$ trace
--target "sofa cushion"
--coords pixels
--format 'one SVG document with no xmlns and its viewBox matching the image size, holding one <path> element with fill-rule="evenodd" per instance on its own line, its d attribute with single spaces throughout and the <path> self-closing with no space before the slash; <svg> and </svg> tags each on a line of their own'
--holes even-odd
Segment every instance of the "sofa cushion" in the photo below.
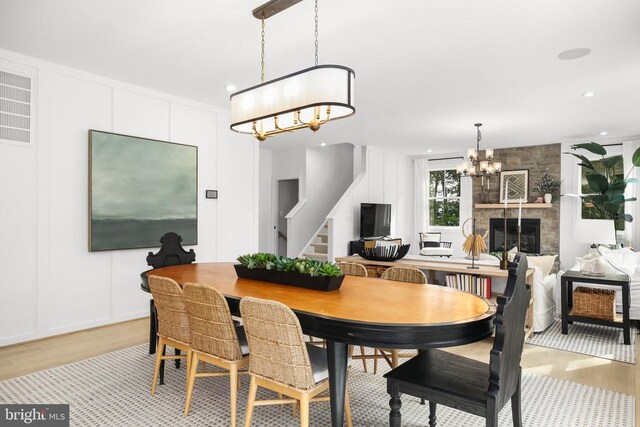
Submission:
<svg viewBox="0 0 640 427">
<path fill-rule="evenodd" d="M 542 271 L 542 277 L 545 278 L 550 274 L 553 268 L 555 260 L 557 257 L 557 255 L 547 255 L 543 256 L 527 256 L 527 260 L 530 266 L 535 266 L 539 267 Z"/>
<path fill-rule="evenodd" d="M 454 252 L 452 248 L 436 247 L 425 247 L 420 250 L 420 255 L 429 256 L 452 256 Z"/>
<path fill-rule="evenodd" d="M 618 273 L 622 272 L 631 277 L 633 277 L 638 266 L 638 254 L 628 248 L 610 249 L 604 246 L 600 246 L 598 249 L 600 253 L 609 263 L 609 273 Z"/>
<path fill-rule="evenodd" d="M 441 240 L 441 233 L 419 233 L 421 242 L 435 242 L 439 243 Z"/>
</svg>

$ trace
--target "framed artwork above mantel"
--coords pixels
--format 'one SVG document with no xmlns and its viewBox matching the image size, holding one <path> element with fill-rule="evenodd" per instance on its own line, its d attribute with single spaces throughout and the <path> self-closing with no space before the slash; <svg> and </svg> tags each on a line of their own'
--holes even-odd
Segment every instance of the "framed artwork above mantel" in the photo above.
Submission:
<svg viewBox="0 0 640 427">
<path fill-rule="evenodd" d="M 505 198 L 505 190 L 507 191 L 506 198 L 508 203 L 528 203 L 529 170 L 527 169 L 521 169 L 523 170 L 500 171 L 499 202 L 504 204 Z"/>
<path fill-rule="evenodd" d="M 197 245 L 197 179 L 198 149 L 194 146 L 94 130 L 89 130 L 89 251 L 97 251 L 159 247 L 161 237 L 168 232 L 174 232 L 181 236 L 183 245 Z"/>
</svg>

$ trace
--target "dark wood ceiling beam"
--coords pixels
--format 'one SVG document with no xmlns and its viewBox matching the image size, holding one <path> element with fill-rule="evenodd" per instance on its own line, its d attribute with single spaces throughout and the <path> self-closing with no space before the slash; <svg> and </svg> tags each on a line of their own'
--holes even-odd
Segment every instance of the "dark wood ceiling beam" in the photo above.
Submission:
<svg viewBox="0 0 640 427">
<path fill-rule="evenodd" d="M 272 0 L 258 7 L 252 11 L 253 16 L 258 19 L 267 19 L 276 14 L 302 1 L 303 0 Z"/>
</svg>

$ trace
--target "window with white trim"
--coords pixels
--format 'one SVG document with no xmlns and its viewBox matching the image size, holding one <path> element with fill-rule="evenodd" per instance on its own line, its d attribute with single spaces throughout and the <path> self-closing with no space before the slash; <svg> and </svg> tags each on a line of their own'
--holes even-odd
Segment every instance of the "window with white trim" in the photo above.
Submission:
<svg viewBox="0 0 640 427">
<path fill-rule="evenodd" d="M 440 170 L 429 170 L 428 195 L 427 201 L 429 212 L 429 226 L 436 227 L 458 227 L 460 224 L 460 176 L 455 169 L 444 169 Z"/>
</svg>

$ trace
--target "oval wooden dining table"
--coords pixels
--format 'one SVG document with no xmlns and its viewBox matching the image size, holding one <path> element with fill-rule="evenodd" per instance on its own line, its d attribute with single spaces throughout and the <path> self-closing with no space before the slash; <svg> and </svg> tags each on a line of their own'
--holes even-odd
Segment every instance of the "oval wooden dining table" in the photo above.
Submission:
<svg viewBox="0 0 640 427">
<path fill-rule="evenodd" d="M 279 301 L 292 309 L 299 319 L 303 332 L 327 340 L 331 414 L 332 426 L 343 426 L 344 400 L 348 359 L 348 345 L 362 345 L 371 347 L 403 349 L 427 349 L 462 345 L 485 339 L 493 333 L 496 308 L 494 303 L 479 296 L 446 287 L 434 285 L 422 285 L 373 278 L 346 276 L 339 290 L 328 292 L 318 291 L 266 282 L 238 278 L 231 263 L 197 263 L 149 270 L 141 275 L 143 280 L 142 288 L 148 291 L 147 276 L 154 275 L 171 278 L 180 284 L 194 282 L 215 287 L 225 296 L 234 315 L 240 315 L 239 304 L 241 298 L 248 296 Z"/>
</svg>

